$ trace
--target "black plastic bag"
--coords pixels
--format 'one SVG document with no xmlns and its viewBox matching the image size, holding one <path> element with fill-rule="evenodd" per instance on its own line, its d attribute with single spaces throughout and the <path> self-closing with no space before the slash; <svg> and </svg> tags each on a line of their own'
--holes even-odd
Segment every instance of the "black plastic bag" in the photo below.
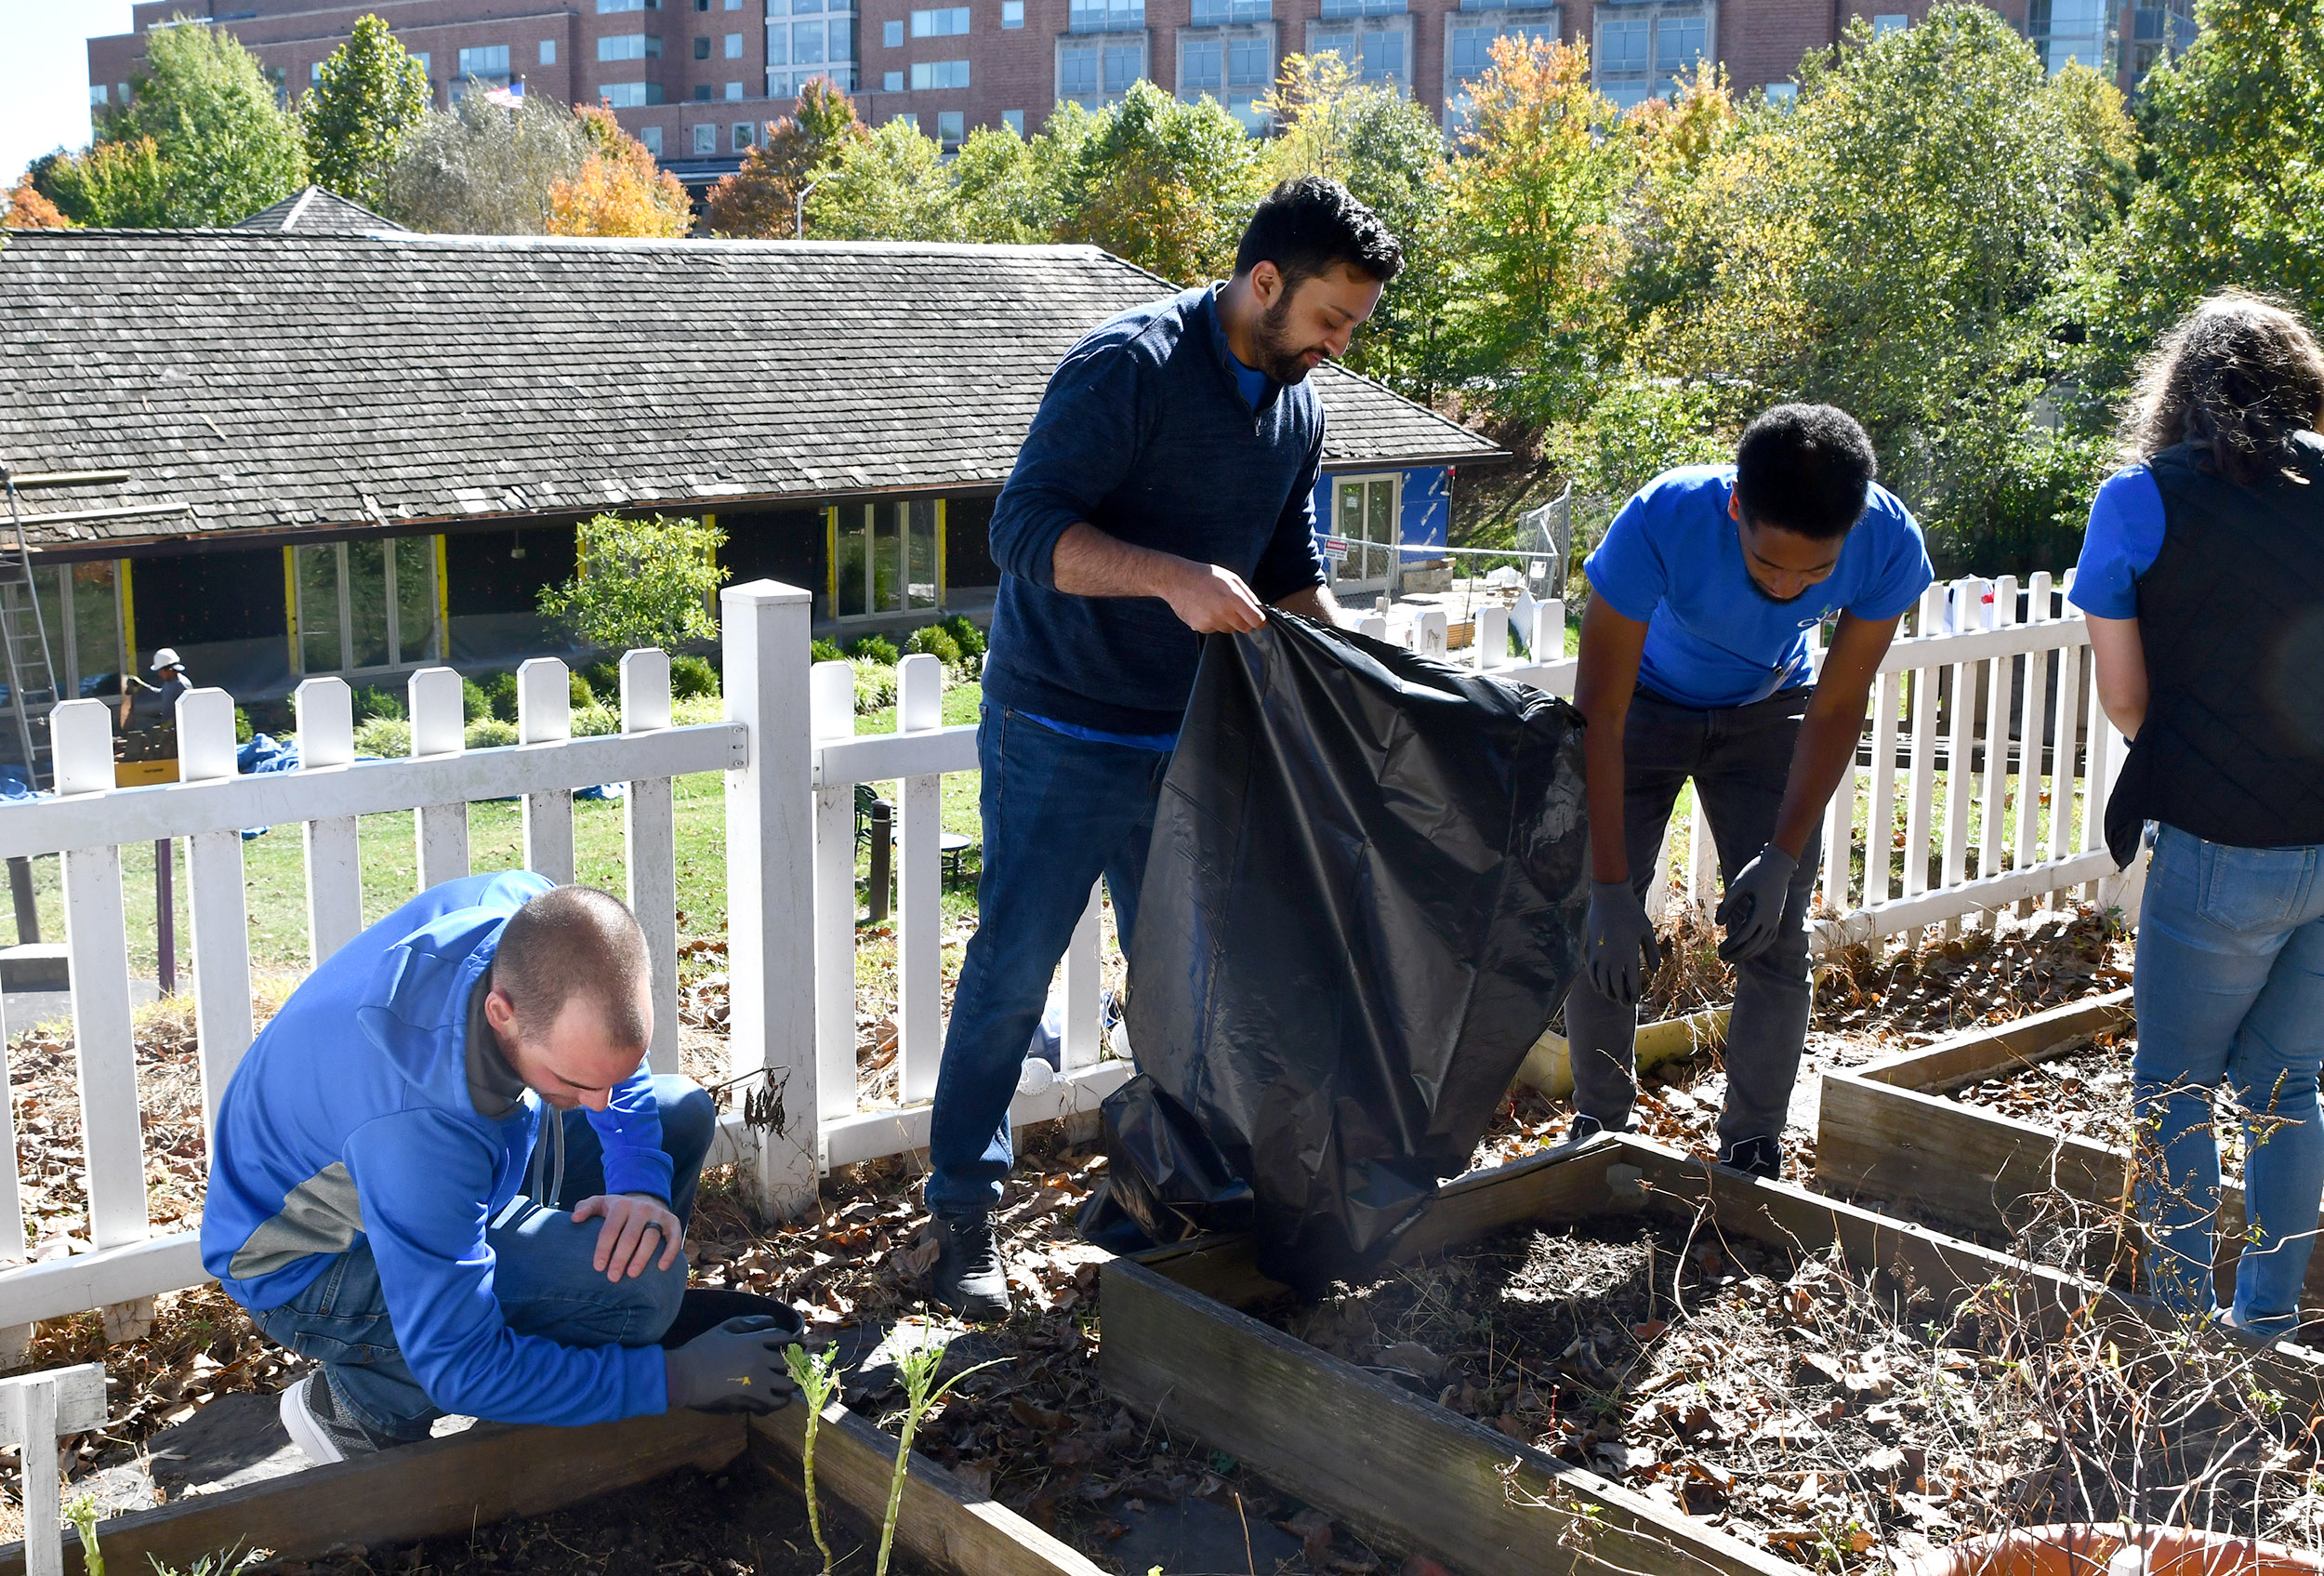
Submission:
<svg viewBox="0 0 2324 1576">
<path fill-rule="evenodd" d="M 1581 717 L 1564 700 L 1274 612 L 1263 630 L 1208 637 L 1184 726 L 1161 796 L 1131 953 L 1127 1033 L 1142 1074 L 1106 1102 L 1111 1204 L 1158 1241 L 1206 1230 L 1255 1226 L 1261 1269 L 1305 1289 L 1379 1262 L 1445 1177 L 1461 1173 L 1518 1069 L 1577 977 L 1588 894 Z"/>
</svg>

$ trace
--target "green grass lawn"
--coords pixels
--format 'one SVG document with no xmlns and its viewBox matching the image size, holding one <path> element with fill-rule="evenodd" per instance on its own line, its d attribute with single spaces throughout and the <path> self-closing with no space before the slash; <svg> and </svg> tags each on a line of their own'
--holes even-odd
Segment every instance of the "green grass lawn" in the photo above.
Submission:
<svg viewBox="0 0 2324 1576">
<path fill-rule="evenodd" d="M 253 966 L 261 973 L 302 974 L 309 967 L 303 844 L 299 827 L 288 824 L 243 843 Z M 682 934 L 711 935 L 722 931 L 726 918 L 723 775 L 709 773 L 677 778 L 674 787 L 678 888 Z M 399 812 L 365 816 L 358 824 L 365 921 L 376 920 L 416 894 L 417 878 L 413 815 Z M 577 879 L 622 894 L 626 881 L 623 804 L 610 800 L 578 801 L 574 807 Z M 154 844 L 141 843 L 122 848 L 124 900 L 133 975 L 152 979 L 158 964 Z M 522 860 L 522 805 L 512 802 L 471 804 L 469 814 L 471 867 L 479 871 L 519 867 Z M 944 778 L 944 828 L 979 840 L 976 773 L 962 773 Z M 53 856 L 34 860 L 35 885 L 44 939 L 60 942 L 64 936 L 59 859 Z M 183 841 L 176 848 L 174 906 L 181 986 L 191 964 Z M 948 925 L 973 916 L 977 849 L 961 861 L 962 880 L 944 896 Z M 982 690 L 967 682 L 946 692 L 943 713 L 945 722 L 975 722 Z M 892 731 L 893 708 L 859 718 L 858 733 Z M 901 785 L 885 783 L 875 789 L 893 801 Z M 867 854 L 858 850 L 859 883 L 866 873 Z"/>
</svg>

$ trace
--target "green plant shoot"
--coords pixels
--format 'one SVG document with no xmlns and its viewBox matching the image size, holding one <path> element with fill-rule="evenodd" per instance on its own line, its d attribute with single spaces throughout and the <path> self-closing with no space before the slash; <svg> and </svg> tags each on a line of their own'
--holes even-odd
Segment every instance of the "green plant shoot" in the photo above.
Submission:
<svg viewBox="0 0 2324 1576">
<path fill-rule="evenodd" d="M 906 1408 L 891 1478 L 875 1576 L 886 1576 L 915 1436 L 920 1420 L 963 1378 L 1006 1360 L 997 1358 L 965 1369 L 939 1386 L 934 1383 L 949 1342 L 934 1338 L 931 1331 L 918 1346 L 897 1352 L 895 1362 L 905 1390 Z"/>
<path fill-rule="evenodd" d="M 799 1344 L 785 1348 L 786 1363 L 806 1403 L 807 1410 L 802 1450 L 802 1475 L 811 1532 L 823 1559 L 825 1576 L 830 1576 L 835 1559 L 821 1525 L 815 1481 L 815 1448 L 821 1413 L 838 1386 L 836 1368 L 838 1353 L 835 1346 L 811 1356 Z"/>
<path fill-rule="evenodd" d="M 94 1494 L 84 1493 L 66 1503 L 62 1508 L 63 1516 L 78 1532 L 83 1552 L 83 1562 L 86 1576 L 105 1576 L 105 1566 L 96 1530 L 100 1516 Z"/>
</svg>

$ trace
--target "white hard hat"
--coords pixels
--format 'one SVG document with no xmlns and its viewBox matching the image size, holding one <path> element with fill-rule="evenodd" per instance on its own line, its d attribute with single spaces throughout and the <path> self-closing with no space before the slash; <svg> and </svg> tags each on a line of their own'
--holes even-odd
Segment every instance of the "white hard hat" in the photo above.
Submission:
<svg viewBox="0 0 2324 1576">
<path fill-rule="evenodd" d="M 181 660 L 174 648 L 159 648 L 154 654 L 150 670 L 156 672 L 182 666 Z"/>
</svg>

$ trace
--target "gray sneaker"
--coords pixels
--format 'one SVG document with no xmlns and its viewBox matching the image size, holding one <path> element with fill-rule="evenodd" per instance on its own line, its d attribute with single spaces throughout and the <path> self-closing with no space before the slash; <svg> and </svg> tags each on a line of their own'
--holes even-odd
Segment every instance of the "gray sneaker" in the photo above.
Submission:
<svg viewBox="0 0 2324 1576">
<path fill-rule="evenodd" d="M 969 1319 L 1005 1319 L 1010 1310 L 1005 1265 L 998 1252 L 988 1212 L 980 1211 L 934 1214 L 930 1228 L 937 1234 L 941 1252 L 933 1272 L 931 1293 L 933 1300 Z"/>
<path fill-rule="evenodd" d="M 316 1464 L 327 1464 L 379 1450 L 385 1447 L 340 1405 L 323 1371 L 315 1370 L 280 1393 L 279 1416 L 292 1441 Z"/>
</svg>

